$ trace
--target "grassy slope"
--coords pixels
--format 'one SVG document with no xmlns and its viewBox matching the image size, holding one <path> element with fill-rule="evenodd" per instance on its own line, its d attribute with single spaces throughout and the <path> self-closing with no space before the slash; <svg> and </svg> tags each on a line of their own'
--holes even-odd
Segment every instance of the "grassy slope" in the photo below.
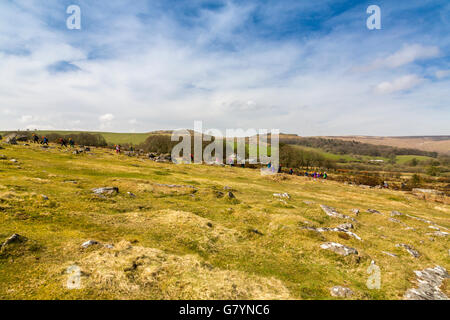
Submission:
<svg viewBox="0 0 450 320">
<path fill-rule="evenodd" d="M 408 288 L 413 287 L 414 271 L 439 264 L 450 270 L 448 238 L 430 238 L 426 233 L 432 232 L 425 223 L 405 217 L 398 218 L 417 230 L 406 230 L 400 225 L 389 221 L 389 211 L 395 210 L 431 220 L 450 229 L 450 206 L 416 199 L 413 195 L 386 190 L 366 190 L 329 181 L 314 181 L 301 177 L 288 177 L 284 180 L 261 176 L 258 171 L 248 169 L 160 164 L 141 159 L 118 156 L 103 150 L 95 150 L 93 155 L 74 155 L 56 148 L 45 151 L 36 146 L 4 146 L 0 153 L 20 161 L 17 165 L 7 160 L 0 161 L 0 240 L 16 232 L 30 239 L 29 244 L 14 247 L 0 258 L 0 299 L 147 298 L 202 298 L 208 290 L 212 292 L 208 297 L 222 298 L 287 297 L 272 288 L 284 286 L 292 299 L 330 299 L 329 288 L 335 285 L 346 285 L 356 292 L 355 299 L 400 299 Z M 335 233 L 317 233 L 300 229 L 301 225 L 333 227 L 346 221 L 325 216 L 318 204 L 329 205 L 348 215 L 351 208 L 372 208 L 384 212 L 383 216 L 361 213 L 355 231 L 363 240 L 343 239 Z M 132 265 L 130 249 L 118 250 L 115 257 L 102 248 L 80 249 L 80 244 L 89 239 L 118 245 L 122 241 L 129 241 L 138 247 L 135 258 L 152 260 L 133 271 L 123 266 Z M 65 289 L 66 269 L 74 263 L 81 266 L 86 275 L 83 280 L 87 285 L 81 290 Z M 361 258 L 345 257 L 320 249 L 320 244 L 326 241 L 335 241 L 358 249 Z M 381 267 L 382 290 L 368 290 L 366 272 L 372 259 Z M 102 199 L 92 195 L 90 189 L 104 186 L 118 186 L 121 192 L 118 196 Z M 224 186 L 234 187 L 237 201 L 216 197 L 213 190 L 222 190 Z M 155 183 L 169 183 L 193 185 L 199 189 L 194 195 L 187 189 L 173 189 L 158 187 Z M 423 254 L 416 260 L 402 249 L 394 247 L 397 242 L 410 244 Z M 288 192 L 292 197 L 286 204 L 271 196 L 275 192 Z M 121 258 L 123 262 L 108 266 L 109 261 Z M 397 253 L 398 258 L 387 256 L 382 251 Z M 258 229 L 263 235 L 253 234 L 249 229 Z M 41 200 L 42 193 L 50 197 L 49 201 Z M 131 198 L 127 191 L 133 192 L 137 197 Z M 77 180 L 77 185 L 66 181 Z M 161 249 L 156 254 L 151 248 Z M 304 200 L 315 201 L 308 205 Z"/>
<path fill-rule="evenodd" d="M 297 148 L 308 151 L 312 151 L 317 153 L 323 156 L 324 158 L 340 162 L 344 160 L 348 162 L 356 162 L 373 160 L 377 159 L 387 161 L 390 159 L 384 157 L 362 156 L 358 156 L 358 158 L 352 155 L 342 155 L 326 152 L 318 148 L 304 147 L 306 146 L 291 145 Z M 396 158 L 396 164 L 405 164 L 409 162 L 414 158 L 415 158 L 419 161 L 435 160 L 434 158 L 425 156 L 411 155 L 397 155 Z"/>
</svg>

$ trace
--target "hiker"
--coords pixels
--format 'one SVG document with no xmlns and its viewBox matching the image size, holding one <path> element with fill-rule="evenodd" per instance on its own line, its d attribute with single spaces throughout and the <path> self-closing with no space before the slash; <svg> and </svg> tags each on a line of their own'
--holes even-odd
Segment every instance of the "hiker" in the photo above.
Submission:
<svg viewBox="0 0 450 320">
<path fill-rule="evenodd" d="M 48 138 L 45 136 L 43 136 L 42 139 L 42 144 L 44 145 L 48 145 Z"/>
<path fill-rule="evenodd" d="M 306 170 L 304 174 L 305 177 L 309 177 L 309 174 Z"/>
<path fill-rule="evenodd" d="M 328 178 L 328 174 L 325 172 L 324 171 L 323 179 L 327 180 L 326 179 Z"/>
<path fill-rule="evenodd" d="M 292 175 L 293 175 L 294 172 L 292 168 L 289 170 L 289 174 Z"/>
<path fill-rule="evenodd" d="M 280 165 L 278 169 L 278 173 L 282 173 L 282 166 Z"/>
<path fill-rule="evenodd" d="M 270 169 L 272 165 L 270 161 L 267 166 L 268 169 Z"/>
<path fill-rule="evenodd" d="M 59 139 L 61 146 L 62 147 L 67 147 L 67 143 L 65 139 L 64 138 L 60 138 L 60 141 Z"/>
<path fill-rule="evenodd" d="M 33 136 L 33 143 L 39 143 L 39 138 L 34 132 L 32 136 Z"/>
<path fill-rule="evenodd" d="M 69 138 L 69 143 L 70 147 L 74 148 L 75 147 L 75 143 L 73 139 L 71 138 Z"/>
<path fill-rule="evenodd" d="M 120 154 L 121 150 L 121 146 L 120 145 L 116 145 L 115 151 L 116 149 L 116 154 Z"/>
</svg>

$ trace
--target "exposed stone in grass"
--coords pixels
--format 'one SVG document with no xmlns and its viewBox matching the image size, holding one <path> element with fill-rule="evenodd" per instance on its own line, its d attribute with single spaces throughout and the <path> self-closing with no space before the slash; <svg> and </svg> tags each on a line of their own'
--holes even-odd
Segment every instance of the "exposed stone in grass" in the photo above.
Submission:
<svg viewBox="0 0 450 320">
<path fill-rule="evenodd" d="M 11 159 L 10 162 L 14 163 L 18 163 L 19 161 L 16 159 Z"/>
<path fill-rule="evenodd" d="M 333 297 L 342 297 L 347 298 L 353 295 L 354 293 L 352 290 L 346 287 L 340 286 L 335 286 L 330 289 L 330 292 Z"/>
<path fill-rule="evenodd" d="M 274 197 L 283 198 L 289 199 L 291 198 L 289 194 L 287 193 L 274 193 L 273 195 Z"/>
<path fill-rule="evenodd" d="M 346 229 L 346 230 L 350 229 L 354 229 L 354 225 L 350 223 L 345 223 L 340 225 L 336 228 Z"/>
<path fill-rule="evenodd" d="M 448 274 L 446 269 L 440 266 L 436 266 L 435 268 L 431 268 L 425 269 L 421 271 L 414 271 L 417 277 L 418 287 L 407 290 L 404 296 L 404 300 L 446 300 L 450 299 L 440 290 L 444 280 L 450 278 L 450 275 Z"/>
<path fill-rule="evenodd" d="M 314 201 L 304 200 L 303 203 L 309 205 L 311 205 L 315 203 Z"/>
<path fill-rule="evenodd" d="M 398 211 L 392 211 L 390 215 L 391 215 L 391 217 L 397 216 L 401 216 L 404 214 Z"/>
<path fill-rule="evenodd" d="M 433 225 L 440 228 L 447 230 L 449 230 L 445 227 L 443 227 L 436 224 L 435 222 L 418 217 L 412 216 L 408 214 L 406 214 L 407 217 L 423 222 L 427 224 Z"/>
<path fill-rule="evenodd" d="M 441 231 L 436 231 L 432 233 L 428 233 L 425 235 L 430 235 L 440 237 L 445 237 L 449 235 L 449 233 Z"/>
<path fill-rule="evenodd" d="M 183 185 L 167 184 L 155 184 L 155 185 L 160 187 L 175 188 L 191 188 L 195 189 L 195 187 L 190 185 Z"/>
<path fill-rule="evenodd" d="M 7 160 L 7 156 L 5 155 L 0 155 L 0 160 Z"/>
<path fill-rule="evenodd" d="M 405 227 L 406 230 L 415 230 L 415 229 L 411 227 L 399 220 L 394 218 L 389 218 L 389 221 L 400 224 Z"/>
<path fill-rule="evenodd" d="M 92 192 L 98 195 L 113 195 L 119 193 L 119 188 L 117 187 L 102 187 L 104 188 L 100 188 L 92 189 Z"/>
<path fill-rule="evenodd" d="M 44 201 L 48 201 L 49 200 L 48 196 L 44 195 L 41 195 L 41 196 Z"/>
<path fill-rule="evenodd" d="M 382 213 L 377 210 L 373 209 L 367 209 L 368 214 L 369 213 L 382 215 Z"/>
<path fill-rule="evenodd" d="M 128 195 L 132 198 L 136 198 L 136 195 L 131 192 L 127 192 L 127 196 Z"/>
<path fill-rule="evenodd" d="M 25 237 L 18 234 L 14 234 L 11 236 L 2 243 L 0 247 L 0 251 L 3 251 L 4 248 L 9 245 L 15 243 L 22 243 L 27 241 L 28 239 Z"/>
<path fill-rule="evenodd" d="M 360 212 L 360 210 L 355 208 L 356 209 L 351 209 L 351 212 L 354 214 L 358 216 Z"/>
<path fill-rule="evenodd" d="M 97 241 L 93 240 L 90 240 L 85 242 L 80 246 L 85 249 L 95 245 L 101 244 Z"/>
<path fill-rule="evenodd" d="M 337 212 L 335 208 L 329 207 L 325 205 L 320 205 L 320 206 L 325 213 L 329 216 L 336 218 L 347 219 L 351 219 L 349 220 L 355 221 L 355 219 L 346 215 Z"/>
<path fill-rule="evenodd" d="M 337 227 L 335 228 L 320 228 L 308 227 L 304 227 L 302 228 L 306 230 L 315 231 L 320 233 L 327 232 L 339 232 L 344 233 L 358 240 L 362 241 L 362 240 L 359 236 L 352 232 L 351 232 L 346 228 Z M 352 227 L 354 226 L 350 224 Z"/>
<path fill-rule="evenodd" d="M 396 244 L 396 247 L 402 247 L 415 258 L 419 258 L 421 256 L 420 253 L 411 246 L 406 244 Z"/>
<path fill-rule="evenodd" d="M 393 257 L 397 257 L 398 256 L 394 254 L 389 252 L 383 251 L 381 252 L 389 256 Z"/>
<path fill-rule="evenodd" d="M 321 248 L 326 250 L 330 250 L 340 255 L 346 256 L 354 254 L 357 255 L 358 253 L 359 252 L 355 249 L 338 243 L 332 242 L 329 242 L 321 244 Z"/>
</svg>

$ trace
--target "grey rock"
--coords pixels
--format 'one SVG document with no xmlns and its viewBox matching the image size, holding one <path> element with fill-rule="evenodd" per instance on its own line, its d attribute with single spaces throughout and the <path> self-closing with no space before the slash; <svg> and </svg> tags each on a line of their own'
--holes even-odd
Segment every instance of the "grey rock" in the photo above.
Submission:
<svg viewBox="0 0 450 320">
<path fill-rule="evenodd" d="M 419 258 L 421 256 L 420 253 L 411 246 L 406 244 L 396 244 L 396 247 L 402 247 L 415 258 Z"/>
<path fill-rule="evenodd" d="M 351 209 L 351 212 L 354 214 L 358 216 L 360 212 L 360 210 L 355 208 L 356 209 Z"/>
<path fill-rule="evenodd" d="M 14 234 L 11 236 L 2 243 L 0 247 L 0 251 L 1 251 L 7 246 L 10 244 L 17 243 L 22 243 L 27 241 L 28 239 L 25 237 L 18 234 Z"/>
<path fill-rule="evenodd" d="M 90 240 L 85 242 L 81 245 L 81 247 L 86 249 L 87 248 L 94 245 L 98 245 L 100 243 L 94 240 Z"/>
<path fill-rule="evenodd" d="M 342 297 L 346 298 L 351 296 L 355 293 L 350 289 L 342 286 L 336 286 L 332 288 L 331 287 L 330 292 L 333 297 Z"/>
<path fill-rule="evenodd" d="M 389 256 L 393 257 L 397 257 L 398 256 L 394 254 L 389 252 L 383 251 L 381 252 Z"/>
<path fill-rule="evenodd" d="M 92 189 L 92 192 L 98 195 L 113 195 L 119 193 L 119 189 L 116 187 L 102 187 L 104 188 L 100 188 Z"/>
<path fill-rule="evenodd" d="M 273 194 L 274 197 L 283 198 L 289 199 L 291 198 L 289 194 L 287 193 L 277 193 Z"/>
<path fill-rule="evenodd" d="M 382 213 L 374 209 L 367 209 L 368 214 L 369 213 L 382 215 Z"/>
<path fill-rule="evenodd" d="M 234 194 L 230 191 L 229 193 L 228 191 L 228 198 L 231 199 L 235 199 L 236 198 Z"/>
<path fill-rule="evenodd" d="M 136 198 L 136 195 L 131 192 L 127 192 L 128 195 L 133 198 Z"/>
<path fill-rule="evenodd" d="M 450 234 L 449 233 L 441 231 L 436 231 L 432 233 L 429 233 L 425 234 L 428 235 L 440 237 L 446 237 Z"/>
<path fill-rule="evenodd" d="M 320 233 L 327 232 L 340 232 L 345 233 L 354 238 L 360 241 L 362 241 L 362 240 L 359 236 L 345 228 L 338 227 L 334 228 L 321 228 L 307 227 L 303 227 L 302 229 L 311 231 L 315 231 Z"/>
<path fill-rule="evenodd" d="M 390 215 L 393 217 L 396 216 L 401 216 L 404 214 L 398 211 L 392 211 Z"/>
<path fill-rule="evenodd" d="M 349 230 L 347 229 L 354 229 L 354 225 L 350 223 L 345 223 L 338 226 L 338 228 Z"/>
<path fill-rule="evenodd" d="M 326 250 L 330 250 L 340 255 L 346 256 L 354 254 L 357 255 L 358 253 L 359 252 L 355 249 L 338 243 L 332 242 L 329 242 L 321 244 L 321 248 Z"/>
<path fill-rule="evenodd" d="M 50 199 L 45 195 L 41 195 L 41 196 L 44 201 L 48 201 Z"/>
<path fill-rule="evenodd" d="M 417 277 L 418 288 L 408 289 L 404 295 L 404 300 L 450 300 L 440 289 L 444 280 L 450 278 L 450 276 L 445 268 L 438 266 L 434 267 L 436 268 L 431 268 L 425 269 L 421 271 L 414 271 Z"/>
<path fill-rule="evenodd" d="M 347 219 L 354 221 L 355 221 L 355 219 L 346 215 L 337 212 L 335 208 L 329 207 L 324 205 L 320 205 L 320 206 L 325 213 L 329 216 L 336 218 Z"/>
</svg>

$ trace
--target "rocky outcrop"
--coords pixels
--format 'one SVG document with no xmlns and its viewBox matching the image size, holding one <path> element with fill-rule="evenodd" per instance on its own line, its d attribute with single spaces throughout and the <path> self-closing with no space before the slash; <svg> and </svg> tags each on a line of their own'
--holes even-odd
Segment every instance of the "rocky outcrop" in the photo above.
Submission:
<svg viewBox="0 0 450 320">
<path fill-rule="evenodd" d="M 338 243 L 332 242 L 326 242 L 328 243 L 323 243 L 320 247 L 323 249 L 332 251 L 340 255 L 345 256 L 351 255 L 353 254 L 357 255 L 358 253 L 359 252 L 355 249 Z"/>
<path fill-rule="evenodd" d="M 330 289 L 330 292 L 333 297 L 340 297 L 347 298 L 353 295 L 354 293 L 351 289 L 341 286 L 335 286 Z"/>
<path fill-rule="evenodd" d="M 421 271 L 414 271 L 417 277 L 418 287 L 407 290 L 404 296 L 404 300 L 446 300 L 450 299 L 440 290 L 444 280 L 450 278 L 450 275 L 448 274 L 446 269 L 440 266 L 436 266 L 435 268 L 431 268 L 425 269 Z"/>
<path fill-rule="evenodd" d="M 289 199 L 291 198 L 289 194 L 287 193 L 277 193 L 273 194 L 274 197 L 283 198 Z"/>
<path fill-rule="evenodd" d="M 382 215 L 382 213 L 377 210 L 373 209 L 367 209 L 368 214 L 369 213 Z"/>
<path fill-rule="evenodd" d="M 335 210 L 337 209 L 324 205 L 320 205 L 320 206 L 325 213 L 329 216 L 336 218 L 347 219 L 354 221 L 355 221 L 355 219 L 351 217 L 340 213 Z"/>
<path fill-rule="evenodd" d="M 119 193 L 119 188 L 117 187 L 104 187 L 102 188 L 91 189 L 93 193 L 99 195 L 113 195 Z"/>
<path fill-rule="evenodd" d="M 4 250 L 8 245 L 15 243 L 22 243 L 27 241 L 28 239 L 25 237 L 18 234 L 14 234 L 11 236 L 3 242 L 0 246 L 0 252 Z"/>
<path fill-rule="evenodd" d="M 415 258 L 419 258 L 421 256 L 420 253 L 411 246 L 406 244 L 396 244 L 396 247 L 402 247 Z"/>
<path fill-rule="evenodd" d="M 302 228 L 306 230 L 315 231 L 320 233 L 327 232 L 341 232 L 346 234 L 360 241 L 362 241 L 362 240 L 359 236 L 354 233 L 349 231 L 348 228 L 337 227 L 333 228 L 320 228 L 308 227 L 304 227 Z M 352 229 L 353 227 L 354 226 L 350 224 L 346 225 L 348 224 L 344 225 L 347 227 L 351 226 Z"/>
</svg>

